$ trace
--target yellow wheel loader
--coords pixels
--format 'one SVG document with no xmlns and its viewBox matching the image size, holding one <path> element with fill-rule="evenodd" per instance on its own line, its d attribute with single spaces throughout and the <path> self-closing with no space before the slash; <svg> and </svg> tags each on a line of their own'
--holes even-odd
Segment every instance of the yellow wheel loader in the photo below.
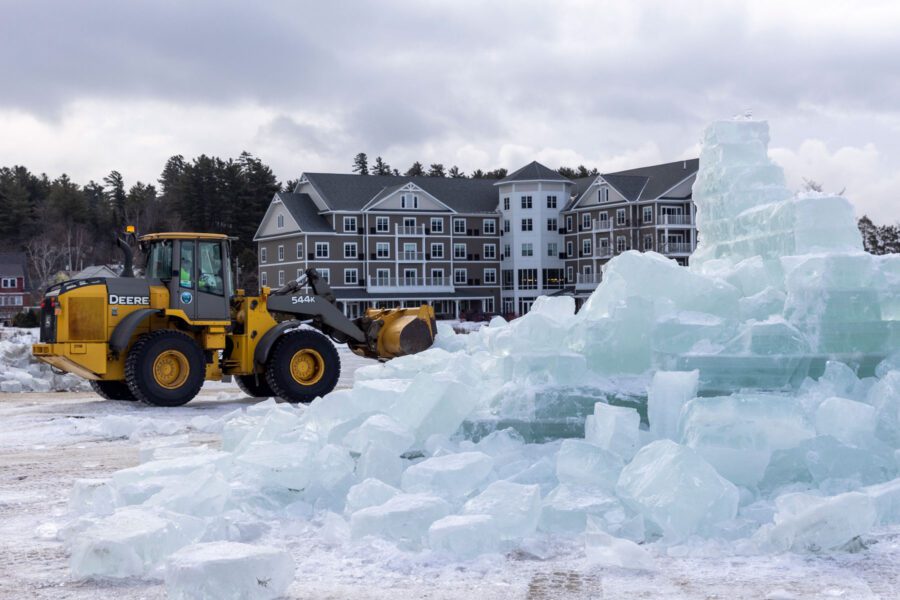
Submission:
<svg viewBox="0 0 900 600">
<path fill-rule="evenodd" d="M 139 238 L 147 260 L 144 278 L 133 277 L 131 247 L 121 239 L 117 240 L 125 253 L 125 267 L 121 277 L 72 280 L 48 287 L 40 308 L 40 343 L 33 345 L 33 355 L 41 361 L 89 380 L 93 389 L 107 400 L 138 400 L 158 406 L 180 406 L 192 400 L 205 381 L 232 378 L 251 397 L 277 397 L 290 402 L 309 402 L 334 390 L 341 372 L 340 358 L 333 342 L 346 345 L 357 355 L 384 360 L 418 352 L 432 346 L 436 332 L 433 308 L 426 305 L 410 309 L 369 310 L 355 321 L 348 318 L 336 307 L 334 293 L 314 269 L 308 269 L 300 278 L 275 291 L 263 286 L 258 297 L 233 289 L 230 265 L 230 240 L 226 235 L 191 233 L 159 233 Z"/>
</svg>

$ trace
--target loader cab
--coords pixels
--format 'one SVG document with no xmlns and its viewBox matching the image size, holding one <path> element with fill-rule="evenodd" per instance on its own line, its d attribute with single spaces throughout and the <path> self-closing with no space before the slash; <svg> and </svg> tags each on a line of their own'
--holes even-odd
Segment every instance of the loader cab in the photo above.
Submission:
<svg viewBox="0 0 900 600">
<path fill-rule="evenodd" d="M 230 244 L 227 236 L 218 234 L 169 233 L 144 236 L 141 240 L 147 260 L 145 275 L 149 279 L 156 279 L 169 289 L 170 308 L 183 311 L 189 319 L 203 321 L 212 320 L 221 321 L 230 319 L 230 299 L 233 293 L 230 265 Z"/>
</svg>

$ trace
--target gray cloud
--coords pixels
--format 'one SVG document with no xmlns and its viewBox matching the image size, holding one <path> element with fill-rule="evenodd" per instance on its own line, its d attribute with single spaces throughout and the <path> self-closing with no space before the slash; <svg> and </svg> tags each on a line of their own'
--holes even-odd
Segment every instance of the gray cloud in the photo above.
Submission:
<svg viewBox="0 0 900 600">
<path fill-rule="evenodd" d="M 705 122 L 750 108 L 773 123 L 773 140 L 782 147 L 798 149 L 805 139 L 820 139 L 832 147 L 876 145 L 883 163 L 897 170 L 900 81 L 900 10 L 891 3 L 861 5 L 846 9 L 823 3 L 747 2 L 743 4 L 699 1 L 671 3 L 576 2 L 356 2 L 112 1 L 78 1 L 6 2 L 0 21 L 0 53 L 5 81 L 0 88 L 0 114 L 25 114 L 62 131 L 71 120 L 89 121 L 98 117 L 78 104 L 90 102 L 129 114 L 130 107 L 152 102 L 199 111 L 222 111 L 222 130 L 204 140 L 192 127 L 161 123 L 161 156 L 209 144 L 208 153 L 227 153 L 245 147 L 291 169 L 346 169 L 353 154 L 363 150 L 401 166 L 414 160 L 452 162 L 462 147 L 464 156 L 487 156 L 495 163 L 504 144 L 572 150 L 587 161 L 611 161 L 649 142 L 665 156 L 678 156 L 696 141 Z M 123 126 L 119 138 L 103 141 L 126 147 L 134 139 L 133 128 Z M 147 171 L 151 166 L 137 165 L 96 165 L 98 173 L 113 167 Z M 0 163 L 25 160 L 5 152 Z M 76 147 L 44 151 L 79 152 Z"/>
</svg>

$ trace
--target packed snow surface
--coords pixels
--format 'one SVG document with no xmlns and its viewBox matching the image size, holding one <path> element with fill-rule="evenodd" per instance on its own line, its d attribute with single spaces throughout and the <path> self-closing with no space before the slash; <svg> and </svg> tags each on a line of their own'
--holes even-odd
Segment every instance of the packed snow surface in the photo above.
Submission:
<svg viewBox="0 0 900 600">
<path fill-rule="evenodd" d="M 54 373 L 49 364 L 37 362 L 31 355 L 32 345 L 38 341 L 38 330 L 8 328 L 0 331 L 0 392 L 11 393 L 26 392 L 76 391 L 89 389 L 87 382 L 76 375 L 68 374 Z"/>
<path fill-rule="evenodd" d="M 737 553 L 865 551 L 865 536 L 874 526 L 900 523 L 900 356 L 900 258 L 864 254 L 849 202 L 837 196 L 788 193 L 781 170 L 767 158 L 768 126 L 762 121 L 716 121 L 706 130 L 694 192 L 700 240 L 689 269 L 654 253 L 625 252 L 607 263 L 602 282 L 578 314 L 569 297 L 539 297 L 530 313 L 509 323 L 497 317 L 488 326 L 461 336 L 442 325 L 434 349 L 358 370 L 355 385 L 296 409 L 269 401 L 221 418 L 223 449 L 153 454 L 141 466 L 77 485 L 71 506 L 77 517 L 64 532 L 76 575 L 119 578 L 173 573 L 176 556 L 188 556 L 191 573 L 214 573 L 245 548 L 212 543 L 254 544 L 271 520 L 289 520 L 318 529 L 322 542 L 351 551 L 356 544 L 389 544 L 400 553 L 462 561 L 496 553 L 572 552 L 600 565 L 653 571 L 659 557 L 711 545 Z M 261 566 L 277 571 L 273 557 Z"/>
</svg>

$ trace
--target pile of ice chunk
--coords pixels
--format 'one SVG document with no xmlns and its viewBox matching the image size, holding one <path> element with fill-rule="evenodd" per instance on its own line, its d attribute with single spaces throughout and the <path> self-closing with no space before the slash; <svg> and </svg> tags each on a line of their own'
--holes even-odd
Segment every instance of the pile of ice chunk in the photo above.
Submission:
<svg viewBox="0 0 900 600">
<path fill-rule="evenodd" d="M 766 158 L 767 125 L 752 121 L 716 122 L 707 129 L 694 193 L 701 243 L 689 269 L 656 254 L 625 253 L 608 262 L 602 283 L 579 312 L 568 297 L 539 297 L 530 313 L 509 323 L 497 317 L 488 326 L 461 336 L 442 325 L 434 349 L 357 371 L 355 386 L 318 399 L 304 409 L 266 403 L 230 414 L 224 425 L 222 451 L 154 452 L 143 465 L 76 486 L 71 509 L 81 517 L 67 529 L 75 573 L 84 576 L 154 576 L 170 555 L 209 557 L 208 573 L 217 570 L 213 548 L 221 548 L 225 565 L 235 546 L 207 546 L 174 554 L 182 548 L 214 542 L 276 544 L 283 522 L 304 521 L 330 546 L 389 542 L 404 552 L 424 552 L 464 560 L 489 553 L 506 553 L 558 538 L 579 542 L 554 548 L 580 548 L 590 561 L 606 566 L 651 569 L 668 546 L 723 539 L 742 552 L 829 551 L 866 547 L 858 542 L 876 526 L 900 524 L 900 353 L 900 258 L 864 254 L 848 201 L 834 196 L 788 194 L 780 170 Z"/>
<path fill-rule="evenodd" d="M 0 328 L 0 392 L 10 393 L 31 392 L 81 391 L 89 389 L 87 382 L 79 377 L 71 374 L 54 373 L 49 365 L 36 361 L 32 355 L 32 344 L 37 342 L 38 329 Z"/>
</svg>

